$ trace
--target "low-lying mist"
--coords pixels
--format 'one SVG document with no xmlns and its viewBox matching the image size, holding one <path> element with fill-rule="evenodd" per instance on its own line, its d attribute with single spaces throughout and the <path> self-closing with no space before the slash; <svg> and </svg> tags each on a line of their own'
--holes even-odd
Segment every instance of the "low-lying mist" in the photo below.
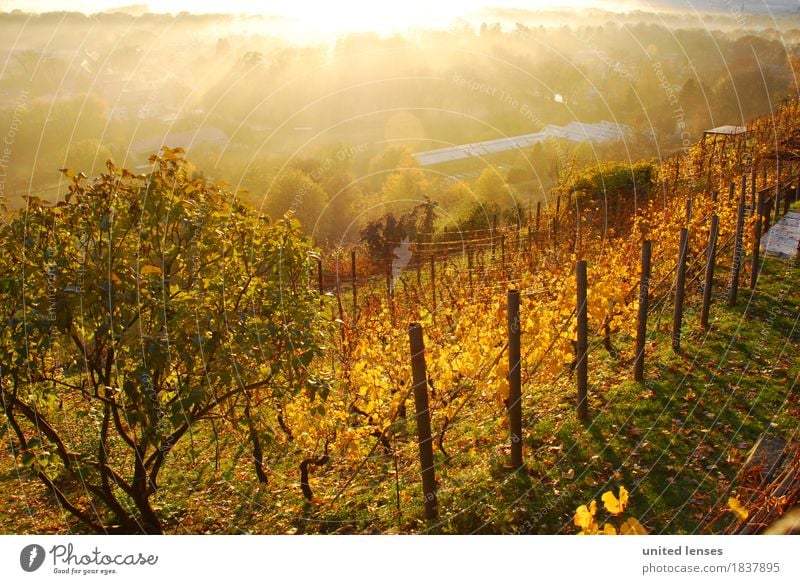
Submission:
<svg viewBox="0 0 800 584">
<path fill-rule="evenodd" d="M 440 222 L 456 224 L 478 204 L 523 205 L 546 197 L 551 186 L 600 161 L 659 161 L 700 138 L 704 130 L 721 125 L 741 125 L 797 92 L 796 72 L 800 21 L 789 2 L 774 4 L 778 11 L 766 12 L 728 2 L 695 3 L 692 10 L 675 2 L 622 2 L 617 11 L 556 7 L 546 10 L 476 7 L 449 27 L 436 29 L 420 24 L 401 35 L 366 31 L 317 37 L 288 26 L 285 16 L 153 14 L 136 5 L 112 13 L 0 13 L 0 194 L 11 208 L 23 206 L 27 194 L 55 201 L 67 187 L 58 169 L 67 167 L 90 177 L 104 170 L 106 159 L 140 173 L 149 169 L 148 157 L 164 146 L 184 148 L 198 171 L 208 178 L 229 183 L 250 204 L 275 217 L 291 209 L 322 246 L 356 240 L 370 221 L 390 213 L 403 213 L 429 200 L 438 204 Z M 467 144 L 478 144 L 465 156 L 429 163 L 418 153 Z M 487 151 L 479 142 L 536 134 L 521 147 L 515 140 Z M 609 136 L 569 134 L 569 128 L 617 128 Z"/>
</svg>

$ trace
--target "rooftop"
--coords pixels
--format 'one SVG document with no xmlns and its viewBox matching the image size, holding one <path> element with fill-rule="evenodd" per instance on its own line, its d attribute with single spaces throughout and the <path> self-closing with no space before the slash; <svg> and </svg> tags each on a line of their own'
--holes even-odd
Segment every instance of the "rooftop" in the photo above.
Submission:
<svg viewBox="0 0 800 584">
<path fill-rule="evenodd" d="M 735 135 L 746 134 L 747 129 L 743 126 L 724 125 L 715 128 L 704 131 L 704 135 Z"/>
</svg>

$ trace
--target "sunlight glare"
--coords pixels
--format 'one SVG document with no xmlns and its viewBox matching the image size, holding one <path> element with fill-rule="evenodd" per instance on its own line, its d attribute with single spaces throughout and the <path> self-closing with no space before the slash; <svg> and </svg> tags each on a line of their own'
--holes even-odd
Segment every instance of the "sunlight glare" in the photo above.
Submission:
<svg viewBox="0 0 800 584">
<path fill-rule="evenodd" d="M 283 35 L 291 37 L 328 37 L 350 32 L 373 32 L 383 36 L 405 32 L 411 29 L 447 28 L 461 21 L 475 22 L 482 12 L 499 7 L 535 11 L 559 9 L 614 8 L 623 10 L 633 8 L 634 0 L 506 0 L 438 0 L 406 0 L 402 2 L 390 2 L 355 0 L 322 1 L 318 0 L 275 0 L 267 3 L 255 0 L 230 0 L 221 4 L 218 0 L 162 0 L 143 3 L 135 3 L 136 7 L 146 5 L 151 12 L 176 14 L 180 12 L 246 14 L 277 18 L 276 24 L 281 27 Z M 62 0 L 11 0 L 3 3 L 5 11 L 17 9 L 36 12 L 64 10 Z M 117 0 L 84 0 L 77 8 L 83 12 L 90 13 L 126 8 L 133 5 Z"/>
</svg>

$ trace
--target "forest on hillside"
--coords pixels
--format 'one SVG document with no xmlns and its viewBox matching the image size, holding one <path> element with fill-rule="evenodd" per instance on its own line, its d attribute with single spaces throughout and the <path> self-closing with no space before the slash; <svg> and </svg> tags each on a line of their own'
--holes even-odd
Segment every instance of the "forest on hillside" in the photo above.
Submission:
<svg viewBox="0 0 800 584">
<path fill-rule="evenodd" d="M 704 28 L 690 18 L 640 12 L 622 15 L 598 11 L 565 21 L 562 13 L 494 12 L 484 23 L 455 25 L 445 31 L 420 29 L 388 37 L 365 31 L 322 40 L 287 38 L 264 17 L 190 15 L 49 13 L 33 15 L 18 12 L 0 14 L 0 127 L 7 129 L 1 188 L 11 207 L 19 207 L 27 193 L 54 200 L 65 186 L 57 170 L 64 167 L 91 176 L 103 170 L 107 161 L 142 172 L 149 157 L 163 146 L 183 148 L 210 179 L 225 182 L 256 208 L 278 218 L 291 208 L 322 247 L 357 241 L 368 223 L 389 213 L 402 214 L 412 209 L 406 198 L 422 192 L 443 209 L 452 229 L 481 203 L 495 203 L 505 208 L 545 199 L 551 187 L 579 169 L 604 161 L 661 160 L 699 140 L 704 130 L 721 125 L 742 125 L 796 93 L 797 17 L 780 16 L 772 22 L 754 14 L 742 19 L 709 16 Z M 421 167 L 412 154 L 445 146 L 526 134 L 572 122 L 609 122 L 625 129 L 622 140 L 579 142 L 555 138 L 528 147 L 453 163 Z M 298 191 L 303 193 L 303 205 L 293 203 Z"/>
</svg>

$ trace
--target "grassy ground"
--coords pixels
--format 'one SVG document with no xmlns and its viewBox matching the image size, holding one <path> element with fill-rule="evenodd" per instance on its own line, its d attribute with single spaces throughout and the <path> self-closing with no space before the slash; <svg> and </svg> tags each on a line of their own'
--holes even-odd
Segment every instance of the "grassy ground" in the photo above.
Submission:
<svg viewBox="0 0 800 584">
<path fill-rule="evenodd" d="M 437 532 L 441 533 L 575 533 L 572 519 L 575 508 L 623 485 L 631 492 L 629 514 L 638 517 L 651 533 L 707 533 L 706 524 L 719 517 L 715 529 L 734 519 L 724 508 L 734 479 L 748 450 L 765 430 L 787 440 L 795 436 L 800 405 L 797 320 L 800 315 L 799 270 L 782 261 L 766 260 L 756 294 L 743 288 L 736 308 L 726 308 L 722 270 L 709 332 L 699 329 L 699 315 L 690 307 L 684 319 L 683 352 L 675 355 L 670 348 L 670 306 L 659 319 L 653 316 L 647 356 L 647 383 L 632 383 L 630 349 L 612 357 L 600 345 L 590 353 L 590 420 L 579 424 L 573 415 L 574 381 L 567 376 L 549 389 L 525 393 L 525 475 L 507 471 L 506 429 L 499 417 L 466 418 L 447 434 L 448 458 L 436 451 L 440 517 L 434 522 L 421 521 L 413 423 L 393 441 L 396 456 L 378 449 L 349 485 L 355 469 L 337 459 L 311 474 L 316 499 L 310 504 L 300 494 L 296 452 L 271 460 L 271 484 L 258 486 L 240 436 L 223 434 L 219 452 L 212 445 L 209 432 L 197 432 L 192 443 L 182 443 L 156 497 L 156 505 L 171 533 Z M 0 453 L 0 533 L 70 533 L 84 530 L 73 519 L 59 513 L 51 496 L 30 476 L 16 470 L 8 450 Z M 631 347 L 630 339 L 615 339 L 620 348 Z"/>
<path fill-rule="evenodd" d="M 797 431 L 800 395 L 797 390 L 800 299 L 797 270 L 782 262 L 766 260 L 756 294 L 743 290 L 737 308 L 724 307 L 724 289 L 717 295 L 710 332 L 699 330 L 699 317 L 691 308 L 684 318 L 683 353 L 675 355 L 670 348 L 669 313 L 650 337 L 646 384 L 630 382 L 631 359 L 610 357 L 601 347 L 592 352 L 590 368 L 591 418 L 585 425 L 576 421 L 572 413 L 573 386 L 553 388 L 553 394 L 532 396 L 525 408 L 536 418 L 527 435 L 527 478 L 508 476 L 497 462 L 481 468 L 466 456 L 460 469 L 447 468 L 442 483 L 457 475 L 464 486 L 444 499 L 444 519 L 433 530 L 464 532 L 573 533 L 572 515 L 577 506 L 599 498 L 604 491 L 624 486 L 631 492 L 631 512 L 653 533 L 695 533 L 721 514 L 723 526 L 731 484 L 749 449 L 764 431 L 789 440 Z"/>
</svg>

